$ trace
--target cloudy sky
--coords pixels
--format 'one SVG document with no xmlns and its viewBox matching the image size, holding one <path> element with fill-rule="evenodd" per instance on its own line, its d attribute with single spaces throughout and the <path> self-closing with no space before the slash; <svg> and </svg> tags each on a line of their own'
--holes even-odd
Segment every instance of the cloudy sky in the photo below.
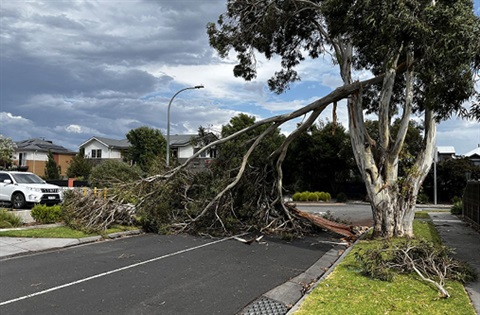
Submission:
<svg viewBox="0 0 480 315">
<path fill-rule="evenodd" d="M 206 31 L 206 24 L 217 19 L 225 10 L 226 0 L 101 0 L 93 1 L 71 0 L 0 0 L 0 134 L 18 141 L 40 136 L 75 151 L 79 145 L 94 135 L 122 140 L 129 130 L 142 126 L 158 128 L 166 135 L 167 107 L 170 99 L 179 89 L 202 84 L 205 89 L 184 91 L 175 98 L 171 110 L 171 134 L 195 133 L 200 125 L 217 132 L 233 116 L 241 112 L 253 115 L 260 119 L 294 110 L 325 95 L 341 83 L 337 68 L 326 59 L 302 64 L 298 70 L 303 80 L 281 96 L 271 93 L 265 83 L 278 68 L 278 60 L 267 61 L 258 59 L 259 72 L 257 79 L 249 82 L 234 78 L 232 73 L 234 59 L 221 60 L 209 46 Z M 442 146 L 454 146 L 458 154 L 465 154 L 480 144 L 480 125 L 476 122 L 452 119 L 440 124 L 437 145 Z M 341 107 L 337 114 L 346 127 L 346 112 Z M 287 133 L 293 129 L 295 121 L 281 129 Z M 480 0 L 475 0 L 476 12 L 480 16 Z M 328 111 L 322 119 L 331 119 Z"/>
</svg>

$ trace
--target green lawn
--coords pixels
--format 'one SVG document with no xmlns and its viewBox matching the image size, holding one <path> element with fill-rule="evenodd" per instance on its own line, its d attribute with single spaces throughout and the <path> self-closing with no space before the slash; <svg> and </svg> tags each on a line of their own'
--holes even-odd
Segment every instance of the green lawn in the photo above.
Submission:
<svg viewBox="0 0 480 315">
<path fill-rule="evenodd" d="M 32 229 L 14 230 L 4 231 L 0 231 L 0 236 L 7 237 L 21 237 L 44 238 L 80 238 L 89 236 L 93 236 L 83 232 L 71 229 L 67 227 L 63 226 L 59 226 L 57 227 Z"/>
<path fill-rule="evenodd" d="M 416 211 L 415 214 L 415 219 L 428 219 L 430 218 L 428 213 L 430 212 L 426 211 Z"/>
<path fill-rule="evenodd" d="M 99 234 L 87 234 L 81 231 L 75 230 L 65 226 L 58 226 L 58 227 L 31 229 L 0 231 L 0 237 L 21 237 L 44 238 L 80 238 L 97 235 Z M 138 229 L 138 227 L 115 226 L 107 230 L 106 234 Z"/>
<path fill-rule="evenodd" d="M 440 299 L 437 289 L 422 281 L 415 275 L 397 275 L 392 282 L 374 280 L 361 275 L 359 267 L 354 258 L 353 252 L 382 241 L 376 240 L 374 241 L 360 241 L 345 258 L 325 280 L 321 282 L 305 300 L 295 315 L 347 314 L 454 314 L 475 315 L 474 309 L 461 283 L 451 281 L 446 283 L 446 288 L 452 297 L 446 299 Z M 425 221 L 414 221 L 414 230 L 417 238 L 421 238 L 435 242 L 439 242 L 440 238 L 432 223 Z"/>
</svg>

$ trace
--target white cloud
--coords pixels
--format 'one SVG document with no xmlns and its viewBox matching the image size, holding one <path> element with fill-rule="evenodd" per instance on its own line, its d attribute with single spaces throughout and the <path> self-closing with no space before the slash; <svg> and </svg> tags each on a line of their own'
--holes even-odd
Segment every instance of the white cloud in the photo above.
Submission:
<svg viewBox="0 0 480 315">
<path fill-rule="evenodd" d="M 0 122 L 2 122 L 2 126 L 4 124 L 23 123 L 28 123 L 29 120 L 24 118 L 21 116 L 16 116 L 8 112 L 0 112 Z"/>
<path fill-rule="evenodd" d="M 82 133 L 82 129 L 81 126 L 77 125 L 70 125 L 65 128 L 65 129 L 67 132 L 76 133 Z"/>
</svg>

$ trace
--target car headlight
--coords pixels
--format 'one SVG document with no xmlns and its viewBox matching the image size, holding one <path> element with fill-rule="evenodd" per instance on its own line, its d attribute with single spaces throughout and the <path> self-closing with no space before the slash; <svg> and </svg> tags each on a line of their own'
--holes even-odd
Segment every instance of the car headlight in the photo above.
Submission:
<svg viewBox="0 0 480 315">
<path fill-rule="evenodd" d="M 35 192 L 41 193 L 42 192 L 40 188 L 35 188 L 29 187 L 29 190 Z"/>
</svg>

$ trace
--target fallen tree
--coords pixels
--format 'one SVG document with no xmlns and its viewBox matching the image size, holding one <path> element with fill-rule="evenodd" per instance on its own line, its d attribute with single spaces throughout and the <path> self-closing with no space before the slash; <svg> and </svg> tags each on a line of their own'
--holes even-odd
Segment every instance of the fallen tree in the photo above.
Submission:
<svg viewBox="0 0 480 315">
<path fill-rule="evenodd" d="M 412 1 L 373 2 L 334 0 L 321 1 L 313 0 L 227 0 L 227 13 L 221 15 L 217 23 L 208 24 L 210 43 L 223 58 L 232 50 L 236 52 L 238 64 L 234 68 L 234 75 L 249 80 L 255 78 L 257 62 L 255 54 L 262 54 L 268 59 L 276 55 L 281 58 L 281 69 L 268 82 L 270 89 L 280 94 L 289 88 L 289 84 L 300 79 L 294 68 L 308 56 L 314 59 L 328 54 L 338 66 L 343 85 L 316 101 L 290 113 L 261 120 L 207 144 L 184 163 L 165 173 L 146 178 L 135 185 L 136 205 L 147 227 L 168 232 L 227 233 L 236 229 L 303 233 L 319 224 L 333 231 L 336 227 L 288 208 L 284 203 L 282 165 L 291 142 L 311 126 L 328 106 L 340 107 L 340 101 L 345 100 L 349 115 L 349 129 L 354 156 L 366 187 L 374 220 L 374 235 L 382 237 L 413 237 L 413 223 L 416 200 L 421 185 L 432 164 L 436 140 L 436 123 L 457 113 L 479 119 L 478 104 L 472 103 L 470 112 L 462 105 L 479 93 L 475 89 L 475 79 L 480 67 L 480 19 L 473 14 L 472 1 Z M 226 164 L 223 170 L 215 165 L 203 174 L 189 174 L 186 166 L 205 151 L 241 139 L 235 146 L 244 149 L 236 164 Z M 398 171 L 409 123 L 413 113 L 421 117 L 424 132 L 421 147 L 410 168 L 400 177 Z M 276 147 L 261 153 L 269 159 L 260 165 L 256 151 L 286 123 L 303 115 L 303 122 Z M 366 127 L 365 114 L 378 115 L 378 141 L 373 140 Z M 371 79 L 356 82 L 352 73 L 357 69 L 373 75 Z M 400 117 L 398 132 L 392 135 L 392 119 Z"/>
<path fill-rule="evenodd" d="M 282 166 L 290 143 L 313 123 L 327 106 L 382 80 L 383 74 L 371 79 L 342 86 L 324 97 L 294 112 L 284 115 L 280 115 L 256 122 L 248 126 L 207 144 L 182 164 L 163 174 L 151 176 L 137 183 L 139 201 L 137 207 L 148 217 L 149 225 L 154 230 L 162 230 L 166 227 L 170 232 L 219 233 L 231 233 L 239 229 L 244 230 L 254 229 L 262 232 L 279 233 L 309 233 L 316 229 L 324 229 L 354 240 L 363 229 L 333 222 L 319 216 L 306 213 L 284 203 L 282 181 L 283 177 Z M 250 136 L 237 144 L 246 148 L 236 165 L 227 165 L 218 160 L 214 161 L 209 169 L 202 174 L 191 174 L 186 167 L 204 152 L 214 147 L 218 148 L 224 144 L 238 139 L 252 131 L 258 132 L 255 136 Z M 267 158 L 262 165 L 256 164 L 259 156 L 251 157 L 263 142 L 275 133 L 282 124 L 303 115 L 310 115 L 304 122 L 277 146 L 270 146 L 270 152 L 260 151 Z M 254 187 L 245 198 L 239 191 Z M 170 196 L 176 196 L 174 202 Z"/>
</svg>

